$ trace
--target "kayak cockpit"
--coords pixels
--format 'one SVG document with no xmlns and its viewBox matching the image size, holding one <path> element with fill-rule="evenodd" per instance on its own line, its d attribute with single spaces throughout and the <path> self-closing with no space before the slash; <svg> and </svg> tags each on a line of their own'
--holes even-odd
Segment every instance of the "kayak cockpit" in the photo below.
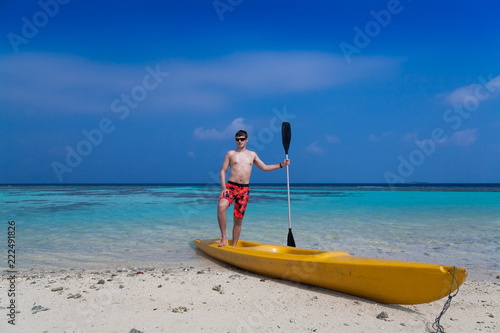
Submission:
<svg viewBox="0 0 500 333">
<path fill-rule="evenodd" d="M 246 247 L 246 249 L 250 250 L 266 252 L 275 253 L 289 254 L 304 255 L 314 255 L 324 253 L 324 251 L 313 250 L 303 249 L 299 249 L 291 247 L 284 246 L 268 245 L 257 245 L 259 246 Z"/>
<path fill-rule="evenodd" d="M 340 251 L 324 251 L 304 249 L 297 248 L 285 246 L 281 246 L 266 244 L 261 245 L 245 247 L 245 249 L 254 251 L 270 253 L 281 254 L 302 255 L 313 256 L 317 256 L 326 259 L 326 258 L 342 256 L 349 255 L 348 253 Z"/>
</svg>

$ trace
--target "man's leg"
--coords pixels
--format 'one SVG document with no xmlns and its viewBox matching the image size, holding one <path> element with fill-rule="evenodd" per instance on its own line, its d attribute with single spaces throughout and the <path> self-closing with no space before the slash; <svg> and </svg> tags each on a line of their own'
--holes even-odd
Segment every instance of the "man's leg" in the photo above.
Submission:
<svg viewBox="0 0 500 333">
<path fill-rule="evenodd" d="M 240 235 L 242 227 L 242 222 L 243 218 L 237 217 L 235 215 L 234 220 L 233 231 L 232 246 L 237 246 L 237 245 Z"/>
<path fill-rule="evenodd" d="M 220 199 L 219 202 L 217 212 L 218 221 L 221 233 L 221 240 L 219 244 L 219 246 L 223 246 L 227 245 L 226 223 L 226 211 L 230 204 L 229 200 L 224 199 Z M 240 229 L 241 231 L 241 226 Z"/>
<path fill-rule="evenodd" d="M 242 227 L 242 223 L 249 197 L 249 191 L 248 187 L 241 187 L 239 195 L 235 201 L 234 206 L 234 220 L 233 231 L 232 246 L 237 246 L 241 231 Z"/>
</svg>

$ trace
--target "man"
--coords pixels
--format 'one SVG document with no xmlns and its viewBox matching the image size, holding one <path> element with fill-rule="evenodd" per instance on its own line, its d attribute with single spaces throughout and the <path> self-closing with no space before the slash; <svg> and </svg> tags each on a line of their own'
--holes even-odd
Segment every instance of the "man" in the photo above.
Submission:
<svg viewBox="0 0 500 333">
<path fill-rule="evenodd" d="M 221 233 L 221 238 L 219 246 L 227 246 L 226 221 L 226 209 L 234 202 L 234 219 L 232 245 L 236 247 L 241 231 L 242 223 L 249 197 L 249 182 L 253 164 L 264 171 L 273 171 L 284 167 L 290 165 L 290 161 L 287 159 L 278 164 L 268 165 L 264 164 L 255 152 L 245 149 L 248 142 L 248 135 L 246 131 L 240 129 L 235 136 L 237 148 L 228 152 L 225 156 L 220 172 L 220 178 L 222 189 L 218 205 L 218 221 Z M 230 176 L 226 184 L 226 172 L 230 167 Z"/>
</svg>

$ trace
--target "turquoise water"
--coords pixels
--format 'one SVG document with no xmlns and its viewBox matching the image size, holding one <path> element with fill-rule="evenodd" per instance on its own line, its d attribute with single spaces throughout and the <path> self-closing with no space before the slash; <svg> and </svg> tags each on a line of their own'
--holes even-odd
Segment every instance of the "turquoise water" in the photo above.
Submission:
<svg viewBox="0 0 500 333">
<path fill-rule="evenodd" d="M 138 267 L 165 265 L 175 262 L 195 262 L 201 259 L 191 243 L 195 238 L 218 238 L 219 232 L 216 217 L 216 205 L 220 187 L 211 185 L 142 186 L 134 185 L 106 186 L 4 186 L 0 187 L 0 244 L 6 249 L 8 220 L 16 221 L 16 265 L 19 270 L 37 269 Z M 297 247 L 325 250 L 342 250 L 354 255 L 437 263 L 468 268 L 472 279 L 481 280 L 493 280 L 500 272 L 500 186 L 407 186 L 394 190 L 381 186 L 339 185 L 294 185 L 291 192 L 292 228 Z M 251 196 L 244 222 L 241 239 L 279 244 L 286 244 L 288 225 L 286 186 L 282 185 L 260 185 L 251 187 Z M 7 249 L 3 262 L 7 263 Z M 233 223 L 228 223 L 229 233 Z M 232 213 L 228 212 L 229 222 Z"/>
</svg>

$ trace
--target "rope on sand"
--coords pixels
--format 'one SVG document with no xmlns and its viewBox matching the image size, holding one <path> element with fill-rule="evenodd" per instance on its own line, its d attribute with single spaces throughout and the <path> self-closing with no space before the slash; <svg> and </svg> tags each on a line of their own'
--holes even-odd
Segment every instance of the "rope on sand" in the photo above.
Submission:
<svg viewBox="0 0 500 333">
<path fill-rule="evenodd" d="M 452 276 L 452 278 L 450 286 L 450 292 L 447 300 L 445 303 L 441 312 L 436 319 L 432 326 L 436 333 L 445 333 L 445 329 L 441 326 L 440 321 L 442 317 L 449 308 L 451 306 L 451 302 L 454 297 L 458 294 L 459 290 L 459 285 L 457 280 L 455 276 L 456 267 L 453 267 L 453 271 L 449 271 L 449 272 Z M 457 288 L 454 294 L 451 294 L 454 281 L 457 285 Z"/>
</svg>

